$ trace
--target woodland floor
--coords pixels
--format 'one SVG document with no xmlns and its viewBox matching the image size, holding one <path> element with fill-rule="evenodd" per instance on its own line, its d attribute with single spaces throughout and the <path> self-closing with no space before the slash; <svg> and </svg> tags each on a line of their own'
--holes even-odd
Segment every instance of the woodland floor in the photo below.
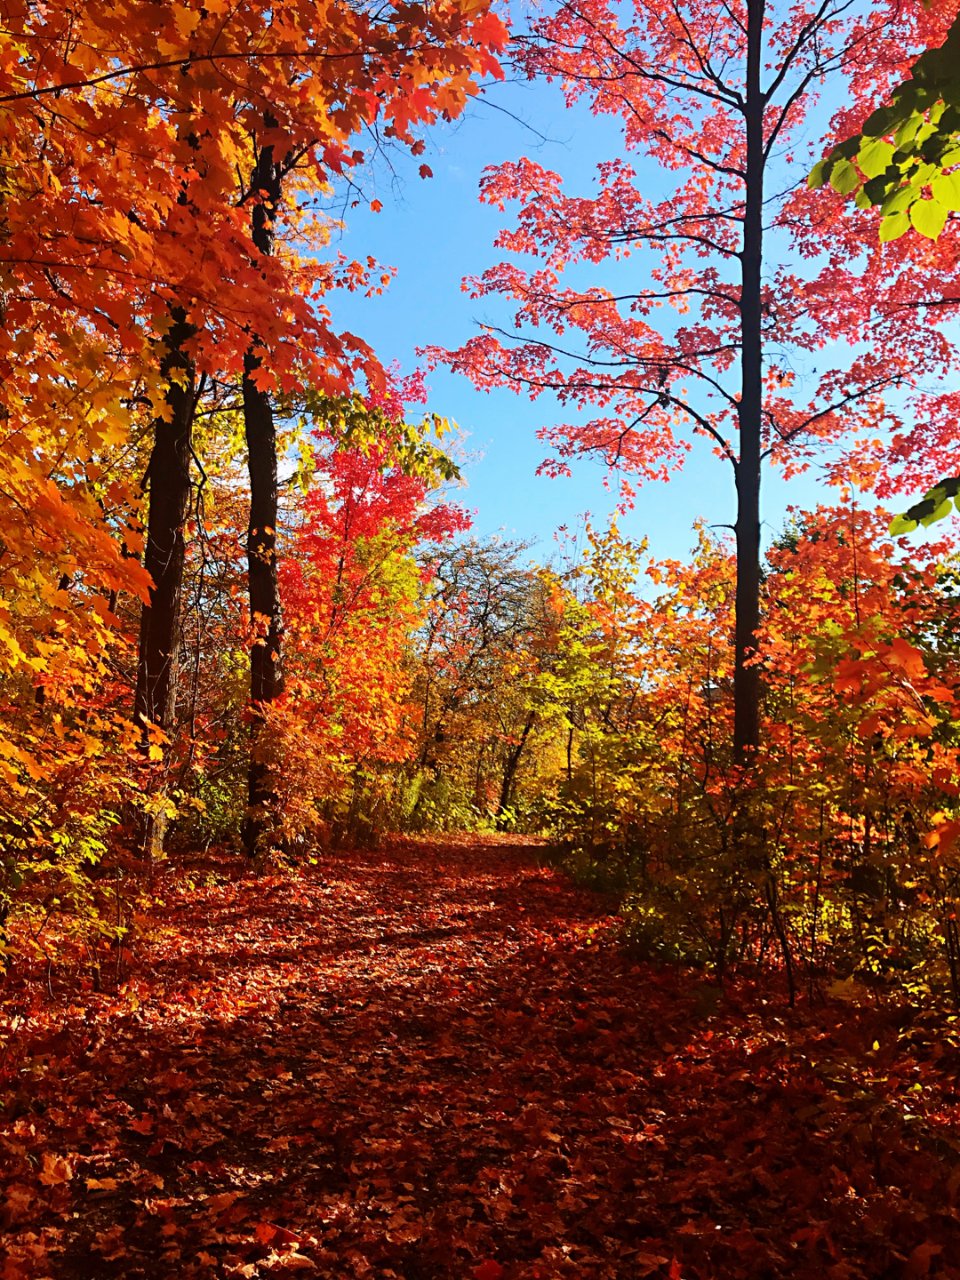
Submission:
<svg viewBox="0 0 960 1280">
<path fill-rule="evenodd" d="M 103 974 L 99 993 L 81 966 L 40 972 L 40 983 L 14 970 L 2 1009 L 0 1176 L 3 1280 L 303 1276 L 419 1280 L 548 1280 L 552 1277 L 793 1277 L 838 1280 L 960 1276 L 960 1058 L 947 1022 L 897 1021 L 888 1010 L 820 1000 L 790 1012 L 780 994 L 736 986 L 722 996 L 697 975 L 635 963 L 616 947 L 604 899 L 578 891 L 515 841 L 405 842 L 385 852 L 330 856 L 300 878 L 243 874 L 225 858 L 196 865 L 191 888 L 169 872 L 119 975 Z"/>
</svg>

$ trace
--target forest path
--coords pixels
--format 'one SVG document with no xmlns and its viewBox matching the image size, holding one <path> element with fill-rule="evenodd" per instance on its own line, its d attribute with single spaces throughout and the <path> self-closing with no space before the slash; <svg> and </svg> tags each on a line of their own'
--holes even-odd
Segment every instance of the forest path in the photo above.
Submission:
<svg viewBox="0 0 960 1280">
<path fill-rule="evenodd" d="M 539 863 L 536 850 L 507 840 L 406 841 L 384 852 L 331 855 L 301 877 L 235 875 L 225 861 L 197 873 L 192 888 L 172 874 L 117 992 L 61 995 L 58 1026 L 43 1003 L 17 1027 L 16 1089 L 0 1131 L 0 1176 L 8 1251 L 1 1280 L 303 1276 L 413 1280 L 549 1280 L 553 1277 L 829 1277 L 834 1280 L 960 1276 L 955 1130 L 948 1095 L 887 1037 L 876 1051 L 877 1017 L 833 1005 L 797 1014 L 742 991 L 716 1005 L 712 989 L 688 974 L 634 963 L 614 945 L 606 904 Z"/>
</svg>

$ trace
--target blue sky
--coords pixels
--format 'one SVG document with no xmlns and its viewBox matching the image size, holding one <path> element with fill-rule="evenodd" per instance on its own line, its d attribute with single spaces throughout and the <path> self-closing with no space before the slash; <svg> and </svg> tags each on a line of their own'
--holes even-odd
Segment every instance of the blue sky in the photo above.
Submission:
<svg viewBox="0 0 960 1280">
<path fill-rule="evenodd" d="M 372 256 L 397 269 L 397 277 L 382 297 L 369 299 L 354 294 L 331 299 L 335 323 L 367 339 L 385 362 L 397 360 L 405 372 L 418 365 L 416 349 L 432 343 L 454 348 L 477 331 L 478 321 L 507 319 L 494 300 L 471 300 L 460 288 L 463 276 L 479 273 L 503 256 L 492 244 L 506 217 L 480 204 L 477 192 L 484 167 L 525 154 L 564 175 L 565 181 L 585 193 L 590 190 L 596 161 L 618 152 L 621 142 L 616 122 L 596 119 L 584 110 L 567 110 L 558 91 L 546 84 L 499 84 L 458 123 L 432 130 L 424 157 L 435 177 L 421 181 L 417 161 L 396 154 L 393 176 L 383 166 L 368 177 L 362 206 L 349 211 L 339 248 L 353 257 Z M 467 487 L 456 496 L 474 512 L 475 532 L 531 539 L 541 557 L 549 556 L 558 526 L 574 526 L 585 511 L 600 522 L 612 505 L 600 461 L 581 460 L 568 480 L 536 476 L 536 468 L 549 451 L 536 430 L 562 418 L 558 407 L 543 397 L 535 403 L 508 391 L 480 394 L 466 379 L 441 369 L 430 374 L 431 409 L 456 421 L 465 434 Z M 694 543 L 693 524 L 699 517 L 719 526 L 734 519 L 734 494 L 732 470 L 701 446 L 669 484 L 645 484 L 639 491 L 635 509 L 620 525 L 632 537 L 647 536 L 654 555 L 683 558 Z M 787 485 L 769 471 L 765 483 L 763 514 L 768 539 L 781 529 L 787 503 L 805 506 L 835 499 L 814 470 Z M 369 200 L 381 201 L 381 213 L 369 211 Z"/>
</svg>

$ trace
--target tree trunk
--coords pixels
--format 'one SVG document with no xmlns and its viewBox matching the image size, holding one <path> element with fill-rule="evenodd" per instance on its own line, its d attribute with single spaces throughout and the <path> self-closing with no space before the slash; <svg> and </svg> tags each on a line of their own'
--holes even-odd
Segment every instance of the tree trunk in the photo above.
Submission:
<svg viewBox="0 0 960 1280">
<path fill-rule="evenodd" d="M 34 702 L 37 707 L 43 707 L 46 703 L 46 688 L 41 682 L 35 686 Z M 72 584 L 72 575 L 64 573 L 59 576 L 57 593 L 67 592 Z M 113 600 L 113 593 L 111 593 L 111 600 L 108 606 L 110 612 L 114 613 Z M 56 631 L 52 630 L 48 633 L 51 639 L 56 639 Z"/>
<path fill-rule="evenodd" d="M 262 366 L 262 349 L 255 341 L 244 358 L 243 405 L 251 496 L 247 546 L 249 600 L 251 617 L 256 633 L 251 653 L 250 690 L 252 708 L 251 753 L 248 780 L 248 809 L 242 838 L 249 857 L 260 853 L 269 832 L 276 797 L 272 776 L 271 748 L 264 713 L 266 706 L 282 693 L 282 624 L 276 551 L 276 534 L 278 515 L 278 466 L 275 423 L 269 394 L 256 385 L 255 375 Z M 251 178 L 251 189 L 261 195 L 253 209 L 252 237 L 258 251 L 266 257 L 272 252 L 274 221 L 281 188 L 281 173 L 274 161 L 273 146 L 261 148 Z M 266 127 L 274 127 L 271 119 L 265 120 Z"/>
<path fill-rule="evenodd" d="M 247 851 L 252 857 L 257 853 L 267 829 L 269 808 L 275 797 L 263 709 L 282 692 L 282 630 L 276 556 L 276 526 L 278 507 L 278 477 L 275 427 L 269 397 L 255 386 L 250 375 L 259 367 L 259 359 L 248 352 L 245 362 L 243 402 L 251 488 L 250 516 L 247 543 L 249 598 L 251 617 L 257 632 L 250 655 L 250 693 L 253 710 L 251 756 L 248 779 L 248 812 L 244 836 Z"/>
<path fill-rule="evenodd" d="M 508 755 L 502 780 L 501 790 L 497 813 L 499 819 L 503 812 L 512 803 L 517 771 L 522 754 L 536 719 L 536 711 L 530 710 L 526 718 L 521 735 Z"/>
<path fill-rule="evenodd" d="M 142 729 L 142 744 L 145 754 L 150 750 L 150 726 L 158 727 L 169 737 L 174 727 L 180 642 L 180 613 L 185 549 L 184 528 L 189 508 L 192 429 L 195 406 L 195 367 L 184 347 L 194 332 L 181 309 L 173 311 L 173 324 L 164 341 L 161 371 L 167 383 L 166 398 L 169 420 L 159 417 L 155 421 L 155 440 L 148 471 L 149 506 L 144 565 L 152 580 L 149 603 L 142 607 L 134 717 Z M 148 858 L 162 855 L 168 818 L 162 809 L 158 814 L 144 816 L 142 845 Z"/>
<path fill-rule="evenodd" d="M 760 502 L 762 431 L 762 335 L 761 280 L 763 237 L 764 140 L 763 135 L 764 98 L 760 87 L 764 0 L 748 0 L 748 48 L 745 116 L 747 141 L 741 287 L 741 396 L 738 409 L 740 449 L 736 472 L 737 514 L 735 529 L 737 547 L 734 694 L 734 761 L 741 766 L 751 764 L 760 742 L 760 679 L 758 666 L 750 660 L 756 648 L 756 636 L 760 621 Z"/>
</svg>

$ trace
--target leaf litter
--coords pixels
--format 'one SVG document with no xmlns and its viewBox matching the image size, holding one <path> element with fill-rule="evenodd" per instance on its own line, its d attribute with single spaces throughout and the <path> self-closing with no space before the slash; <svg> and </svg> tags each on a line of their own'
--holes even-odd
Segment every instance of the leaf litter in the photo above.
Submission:
<svg viewBox="0 0 960 1280">
<path fill-rule="evenodd" d="M 870 1280 L 960 1277 L 960 1084 L 952 1020 L 829 997 L 789 1011 L 778 993 L 741 982 L 719 993 L 701 973 L 638 962 L 620 947 L 609 899 L 577 889 L 515 837 L 402 840 L 381 851 L 329 854 L 302 874 L 252 874 L 222 855 L 192 873 L 170 869 L 114 991 L 96 991 L 82 968 L 61 968 L 47 985 L 23 970 L 9 975 L 4 992 L 0 1152 L 2 1280 L 328 1277 L 387 1280 L 537 1280 L 572 1277 L 696 1280 L 742 1276 Z"/>
</svg>

